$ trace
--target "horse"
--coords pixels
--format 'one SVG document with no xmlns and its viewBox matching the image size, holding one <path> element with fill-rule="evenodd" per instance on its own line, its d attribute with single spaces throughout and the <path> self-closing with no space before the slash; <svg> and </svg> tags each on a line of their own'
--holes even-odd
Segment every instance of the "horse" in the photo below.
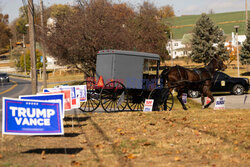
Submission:
<svg viewBox="0 0 250 167">
<path fill-rule="evenodd" d="M 190 69 L 178 65 L 164 69 L 161 74 L 160 76 L 163 81 L 163 86 L 165 87 L 167 82 L 167 86 L 171 92 L 174 87 L 177 93 L 177 98 L 180 102 L 184 110 L 187 110 L 187 108 L 182 100 L 182 94 L 187 92 L 189 90 L 199 91 L 201 94 L 201 101 L 203 108 L 207 108 L 214 102 L 214 98 L 210 90 L 210 89 L 212 85 L 212 80 L 214 73 L 218 70 L 224 71 L 227 67 L 223 62 L 218 55 L 214 55 L 210 63 L 203 68 Z M 204 106 L 205 96 L 209 97 L 211 100 L 209 103 Z"/>
</svg>

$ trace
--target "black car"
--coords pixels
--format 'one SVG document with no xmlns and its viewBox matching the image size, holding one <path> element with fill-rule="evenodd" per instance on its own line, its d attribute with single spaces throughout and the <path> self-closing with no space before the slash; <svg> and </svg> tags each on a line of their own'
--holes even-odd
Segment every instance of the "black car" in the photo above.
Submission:
<svg viewBox="0 0 250 167">
<path fill-rule="evenodd" d="M 0 73 L 0 82 L 9 82 L 9 77 L 7 73 Z"/>
<path fill-rule="evenodd" d="M 250 79 L 246 78 L 230 77 L 230 76 L 222 72 L 216 72 L 213 77 L 213 84 L 211 88 L 211 91 L 214 92 L 229 92 L 235 95 L 241 95 L 248 91 L 249 89 L 249 80 Z M 194 98 L 199 96 L 200 92 L 196 91 L 189 90 L 188 93 L 189 96 Z"/>
</svg>

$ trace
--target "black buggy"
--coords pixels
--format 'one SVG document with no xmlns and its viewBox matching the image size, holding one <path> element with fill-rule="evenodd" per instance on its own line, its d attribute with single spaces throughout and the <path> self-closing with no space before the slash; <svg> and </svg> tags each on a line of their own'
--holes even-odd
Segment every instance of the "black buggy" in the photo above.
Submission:
<svg viewBox="0 0 250 167">
<path fill-rule="evenodd" d="M 166 88 L 162 88 L 159 77 L 160 56 L 156 54 L 140 52 L 131 51 L 113 50 L 102 50 L 97 53 L 96 72 L 96 76 L 91 78 L 87 78 L 83 84 L 87 85 L 87 102 L 82 102 L 80 109 L 84 112 L 91 112 L 97 110 L 101 106 L 106 112 L 125 111 L 142 111 L 144 107 L 144 103 L 146 98 L 152 98 L 159 92 L 165 92 L 163 97 L 158 96 L 164 103 L 164 110 L 168 109 L 171 110 L 173 106 L 173 96 L 170 91 Z M 156 66 L 156 70 L 152 70 L 151 66 Z"/>
</svg>

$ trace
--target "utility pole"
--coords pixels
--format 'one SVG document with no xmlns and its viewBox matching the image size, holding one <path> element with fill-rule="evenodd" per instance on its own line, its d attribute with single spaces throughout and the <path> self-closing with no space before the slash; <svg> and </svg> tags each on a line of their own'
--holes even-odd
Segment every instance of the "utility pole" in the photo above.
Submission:
<svg viewBox="0 0 250 167">
<path fill-rule="evenodd" d="M 34 9 L 33 0 L 28 0 L 28 9 L 29 27 L 29 31 L 30 49 L 31 67 L 31 78 L 32 90 L 32 94 L 36 94 L 37 92 L 37 81 L 36 64 L 36 56 L 35 52 L 36 48 L 35 43 L 35 35 L 34 18 Z"/>
<path fill-rule="evenodd" d="M 238 32 L 239 26 L 234 26 L 236 33 L 236 47 L 237 61 L 237 67 L 238 77 L 240 77 L 239 64 L 239 55 L 238 42 Z"/>
<path fill-rule="evenodd" d="M 43 59 L 43 87 L 46 88 L 47 88 L 47 82 L 46 67 L 46 54 L 44 50 L 44 46 L 42 45 L 41 44 Z M 44 30 L 44 22 L 43 11 L 44 13 L 43 8 L 43 2 L 44 1 L 40 0 L 40 4 L 41 20 L 41 27 L 43 32 Z"/>
<path fill-rule="evenodd" d="M 9 39 L 10 43 L 10 55 L 12 58 L 12 41 L 13 40 Z"/>
<path fill-rule="evenodd" d="M 24 51 L 25 51 L 25 38 L 23 33 L 23 47 L 24 61 L 24 65 L 25 75 L 27 75 L 26 66 L 26 55 Z"/>
<path fill-rule="evenodd" d="M 172 32 L 170 32 L 170 36 L 171 44 L 171 64 L 173 67 L 173 43 L 172 36 Z"/>
<path fill-rule="evenodd" d="M 245 0 L 245 18 L 246 16 L 245 20 L 246 18 L 245 23 L 245 32 L 247 32 L 248 22 L 248 13 L 247 4 L 247 0 Z"/>
</svg>

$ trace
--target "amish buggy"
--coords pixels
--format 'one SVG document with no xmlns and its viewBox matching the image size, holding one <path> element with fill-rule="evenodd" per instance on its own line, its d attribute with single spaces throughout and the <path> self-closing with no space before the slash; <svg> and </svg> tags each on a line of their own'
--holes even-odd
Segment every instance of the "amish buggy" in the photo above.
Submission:
<svg viewBox="0 0 250 167">
<path fill-rule="evenodd" d="M 106 112 L 127 111 L 143 111 L 145 99 L 154 99 L 153 110 L 158 111 L 160 107 L 166 110 L 171 110 L 173 106 L 174 102 L 172 91 L 174 88 L 177 93 L 177 98 L 180 102 L 184 110 L 187 110 L 187 108 L 182 100 L 182 94 L 187 92 L 189 90 L 196 90 L 201 92 L 201 99 L 202 105 L 206 108 L 214 102 L 214 99 L 210 89 L 212 85 L 212 78 L 216 70 L 224 70 L 227 68 L 218 55 L 214 56 L 209 64 L 203 68 L 189 69 L 178 65 L 164 69 L 159 77 L 160 60 L 160 56 L 156 54 L 132 51 L 112 50 L 102 50 L 97 53 L 96 74 L 94 78 L 88 78 L 83 84 L 87 85 L 87 101 L 82 103 L 80 110 L 84 112 L 92 112 L 96 110 L 101 106 Z M 156 70 L 154 74 L 148 67 L 153 64 L 156 64 Z M 205 96 L 207 96 L 212 100 L 204 106 Z"/>
<path fill-rule="evenodd" d="M 213 77 L 216 70 L 220 70 L 224 71 L 227 67 L 223 62 L 218 55 L 215 55 L 210 62 L 210 63 L 203 68 L 190 69 L 182 67 L 183 66 L 176 66 L 164 69 L 161 74 L 161 78 L 163 79 L 164 88 L 167 83 L 167 88 L 168 88 L 170 92 L 174 87 L 177 92 L 177 98 L 180 102 L 184 110 L 188 110 L 184 103 L 182 99 L 182 95 L 185 91 L 186 94 L 188 90 L 193 90 L 201 92 L 201 101 L 203 108 L 206 108 L 210 106 L 214 101 L 214 99 L 210 89 L 213 83 L 212 82 Z M 208 96 L 211 100 L 208 104 L 204 105 L 204 101 L 205 101 L 204 97 L 205 97 Z"/>
<path fill-rule="evenodd" d="M 87 85 L 87 101 L 81 104 L 80 110 L 84 112 L 92 112 L 96 110 L 101 106 L 106 112 L 127 111 L 143 111 L 145 99 L 150 98 L 157 98 L 155 93 L 151 92 L 162 92 L 164 91 L 159 91 L 162 84 L 161 84 L 159 76 L 160 56 L 156 54 L 141 52 L 132 51 L 112 50 L 102 50 L 97 53 L 96 70 L 96 74 L 94 78 L 88 78 L 83 84 Z M 165 108 L 172 109 L 174 101 L 172 93 L 165 88 L 164 94 L 162 94 L 163 98 L 161 100 L 157 100 L 165 102 Z M 150 71 L 149 66 L 155 63 L 157 67 L 155 72 Z"/>
</svg>

